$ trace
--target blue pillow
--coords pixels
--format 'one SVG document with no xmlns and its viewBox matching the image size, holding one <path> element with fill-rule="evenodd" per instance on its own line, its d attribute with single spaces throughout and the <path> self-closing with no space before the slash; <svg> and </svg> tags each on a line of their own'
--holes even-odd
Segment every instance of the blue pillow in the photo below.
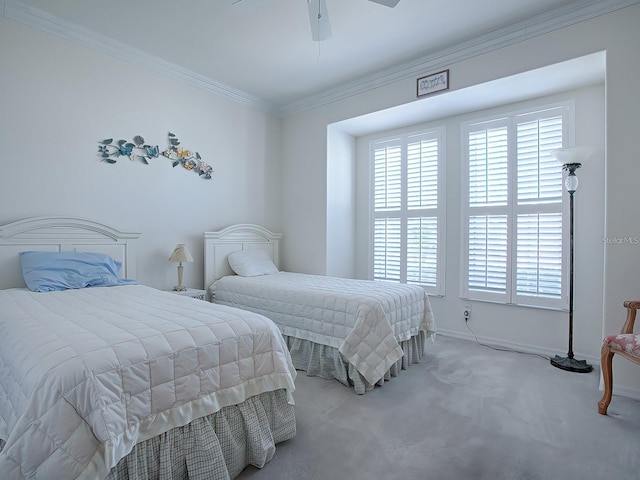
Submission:
<svg viewBox="0 0 640 480">
<path fill-rule="evenodd" d="M 105 254 L 85 252 L 60 252 L 26 251 L 20 253 L 21 262 L 24 281 L 30 290 L 38 292 L 54 291 L 97 286 L 108 286 L 138 284 L 135 280 L 121 279 L 118 275 L 122 264 Z"/>
</svg>

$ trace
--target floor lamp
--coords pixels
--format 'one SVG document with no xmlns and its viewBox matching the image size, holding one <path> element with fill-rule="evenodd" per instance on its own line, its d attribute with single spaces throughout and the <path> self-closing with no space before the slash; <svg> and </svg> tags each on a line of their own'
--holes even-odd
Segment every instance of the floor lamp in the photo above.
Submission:
<svg viewBox="0 0 640 480">
<path fill-rule="evenodd" d="M 574 172 L 582 166 L 581 162 L 586 160 L 594 151 L 589 147 L 573 147 L 559 149 L 550 152 L 562 165 L 562 169 L 568 172 L 565 182 L 565 186 L 569 194 L 570 199 L 569 210 L 570 235 L 569 252 L 569 339 L 568 353 L 566 357 L 561 357 L 557 355 L 550 359 L 551 364 L 558 368 L 569 371 L 583 373 L 591 372 L 593 368 L 584 360 L 578 360 L 574 358 L 573 347 L 573 316 L 574 282 L 574 195 L 578 187 L 578 178 Z"/>
</svg>

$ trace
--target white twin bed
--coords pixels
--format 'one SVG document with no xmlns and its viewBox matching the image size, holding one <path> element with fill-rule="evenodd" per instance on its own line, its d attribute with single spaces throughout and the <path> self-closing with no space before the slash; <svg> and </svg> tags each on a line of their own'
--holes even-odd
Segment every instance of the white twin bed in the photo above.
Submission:
<svg viewBox="0 0 640 480">
<path fill-rule="evenodd" d="M 135 234 L 123 233 L 98 223 L 74 218 L 40 217 L 0 226 L 0 477 L 4 479 L 35 478 L 131 478 L 160 479 L 183 478 L 220 479 L 236 477 L 248 463 L 261 467 L 273 457 L 276 443 L 292 438 L 296 432 L 292 394 L 296 375 L 287 347 L 277 327 L 269 319 L 251 312 L 184 297 L 123 281 L 121 277 L 135 279 Z M 20 255 L 25 251 L 49 252 L 42 255 Z M 26 258 L 36 258 L 26 271 Z M 113 275 L 115 261 L 120 271 L 120 276 Z"/>
<path fill-rule="evenodd" d="M 429 300 L 424 289 L 418 286 L 282 272 L 278 270 L 280 235 L 256 225 L 240 224 L 215 232 L 205 232 L 205 287 L 209 290 L 211 302 L 256 312 L 268 317 L 276 323 L 286 340 L 295 366 L 308 374 L 337 379 L 362 394 L 396 375 L 410 364 L 419 362 L 424 354 L 426 340 L 435 336 L 435 324 Z"/>
</svg>

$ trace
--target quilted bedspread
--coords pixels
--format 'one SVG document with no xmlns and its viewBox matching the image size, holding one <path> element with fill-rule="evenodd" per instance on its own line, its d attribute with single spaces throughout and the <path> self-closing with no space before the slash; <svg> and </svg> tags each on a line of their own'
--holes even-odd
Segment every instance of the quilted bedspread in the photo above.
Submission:
<svg viewBox="0 0 640 480">
<path fill-rule="evenodd" d="M 403 355 L 399 342 L 405 341 L 424 330 L 429 334 L 435 333 L 434 318 L 426 291 L 421 286 L 282 272 L 254 277 L 226 276 L 216 281 L 211 288 L 212 299 L 217 303 L 250 310 L 268 316 L 276 323 L 284 335 L 291 336 L 337 348 L 372 385 Z"/>
<path fill-rule="evenodd" d="M 0 290 L 0 437 L 7 442 L 0 456 L 0 479 L 35 478 L 103 478 L 137 443 L 263 392 L 285 388 L 292 403 L 295 374 L 286 346 L 278 329 L 269 319 L 257 314 L 171 294 L 140 285 L 131 285 L 40 293 L 19 289 Z"/>
</svg>

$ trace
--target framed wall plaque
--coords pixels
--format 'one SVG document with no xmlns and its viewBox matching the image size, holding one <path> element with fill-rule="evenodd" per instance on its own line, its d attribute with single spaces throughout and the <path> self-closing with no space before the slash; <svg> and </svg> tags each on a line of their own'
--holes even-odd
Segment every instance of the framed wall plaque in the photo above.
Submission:
<svg viewBox="0 0 640 480">
<path fill-rule="evenodd" d="M 449 88 L 449 69 L 443 71 L 431 74 L 417 79 L 417 96 L 419 97 L 450 89 Z"/>
</svg>

